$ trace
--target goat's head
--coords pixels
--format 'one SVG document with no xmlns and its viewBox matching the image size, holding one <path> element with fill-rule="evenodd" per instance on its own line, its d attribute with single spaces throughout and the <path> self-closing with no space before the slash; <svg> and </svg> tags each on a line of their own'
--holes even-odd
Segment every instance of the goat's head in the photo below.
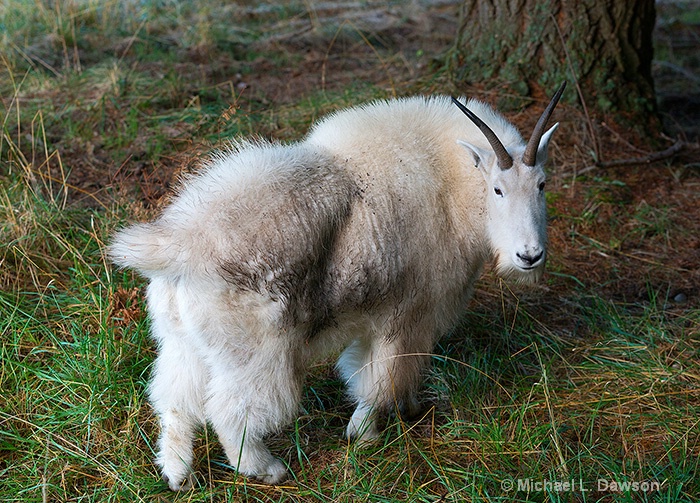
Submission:
<svg viewBox="0 0 700 503">
<path fill-rule="evenodd" d="M 545 131 L 547 123 L 566 86 L 565 81 L 554 96 L 540 118 L 526 146 L 510 145 L 510 153 L 489 126 L 462 104 L 453 98 L 454 103 L 476 124 L 487 139 L 492 150 L 485 149 L 465 141 L 458 141 L 473 155 L 475 164 L 484 176 L 487 188 L 488 230 L 490 243 L 497 257 L 497 268 L 502 275 L 524 281 L 535 281 L 542 275 L 546 259 L 547 236 L 546 231 L 545 177 L 544 166 L 547 156 L 548 144 L 558 124 Z"/>
</svg>

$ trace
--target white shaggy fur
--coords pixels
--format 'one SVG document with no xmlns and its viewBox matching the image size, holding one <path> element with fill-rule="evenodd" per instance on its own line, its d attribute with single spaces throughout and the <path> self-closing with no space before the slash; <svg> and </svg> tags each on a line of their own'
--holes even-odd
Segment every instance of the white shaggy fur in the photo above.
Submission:
<svg viewBox="0 0 700 503">
<path fill-rule="evenodd" d="M 377 417 L 396 405 L 414 411 L 420 375 L 436 340 L 455 324 L 486 261 L 495 256 L 500 273 L 518 280 L 536 280 L 544 268 L 546 243 L 543 163 L 554 126 L 542 137 L 535 167 L 524 166 L 520 160 L 525 144 L 516 129 L 486 104 L 470 100 L 468 107 L 493 129 L 516 162 L 510 170 L 500 170 L 484 134 L 445 97 L 419 97 L 374 103 L 334 114 L 320 121 L 303 141 L 285 146 L 264 141 L 239 143 L 214 157 L 181 191 L 155 222 L 130 226 L 116 235 L 108 252 L 117 265 L 134 268 L 151 280 L 146 293 L 153 334 L 159 349 L 149 393 L 162 427 L 157 463 L 173 491 L 188 486 L 191 480 L 194 434 L 207 421 L 213 426 L 229 460 L 239 472 L 275 484 L 287 477 L 286 467 L 263 444 L 264 437 L 292 420 L 297 410 L 306 367 L 314 360 L 345 347 L 337 367 L 357 405 L 346 434 L 367 442 L 378 435 Z"/>
</svg>

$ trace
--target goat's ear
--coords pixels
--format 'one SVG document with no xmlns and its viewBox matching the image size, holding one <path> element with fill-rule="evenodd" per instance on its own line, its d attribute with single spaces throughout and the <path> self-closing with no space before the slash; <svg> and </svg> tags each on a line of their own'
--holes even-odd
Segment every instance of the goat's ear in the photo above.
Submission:
<svg viewBox="0 0 700 503">
<path fill-rule="evenodd" d="M 541 166 L 546 162 L 548 154 L 548 146 L 551 138 L 553 134 L 558 127 L 560 123 L 555 123 L 551 128 L 544 133 L 540 140 L 536 156 L 536 164 Z"/>
<path fill-rule="evenodd" d="M 472 155 L 474 161 L 474 165 L 481 170 L 486 170 L 490 164 L 491 158 L 495 156 L 492 151 L 483 149 L 465 141 L 461 140 L 457 140 L 457 143 L 466 149 L 469 154 Z"/>
</svg>

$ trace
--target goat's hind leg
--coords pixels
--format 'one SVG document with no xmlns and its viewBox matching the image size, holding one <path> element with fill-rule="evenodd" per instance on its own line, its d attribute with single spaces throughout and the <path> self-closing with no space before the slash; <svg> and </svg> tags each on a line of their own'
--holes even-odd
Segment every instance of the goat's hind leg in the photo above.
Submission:
<svg viewBox="0 0 700 503">
<path fill-rule="evenodd" d="M 222 352 L 211 369 L 212 376 L 208 390 L 209 399 L 206 404 L 207 417 L 213 426 L 233 467 L 240 473 L 269 484 L 280 483 L 288 477 L 286 466 L 272 455 L 264 443 L 264 438 L 291 420 L 296 412 L 300 398 L 302 377 L 298 371 L 293 350 L 283 342 L 283 335 L 275 334 L 271 340 L 263 341 L 246 357 L 230 353 Z"/>
<path fill-rule="evenodd" d="M 199 327 L 199 349 L 207 363 L 209 379 L 207 384 L 205 408 L 206 417 L 213 427 L 231 464 L 239 473 L 272 484 L 281 482 L 288 477 L 286 466 L 269 452 L 263 439 L 291 420 L 298 409 L 303 377 L 303 363 L 299 355 L 302 338 L 295 335 L 292 329 L 284 330 L 277 321 L 279 306 L 262 295 L 244 295 L 234 292 L 201 292 L 190 299 L 195 314 L 190 320 Z"/>
<path fill-rule="evenodd" d="M 238 375 L 225 372 L 217 374 L 210 384 L 209 392 L 211 396 L 206 405 L 207 415 L 223 447 L 227 457 L 233 468 L 243 475 L 257 479 L 268 484 L 277 484 L 288 478 L 287 467 L 270 452 L 264 443 L 264 437 L 277 429 L 282 420 L 286 421 L 287 417 L 279 418 L 277 406 L 274 399 L 270 399 L 269 395 L 272 390 L 256 389 Z M 251 374 L 257 371 L 279 372 L 272 366 L 254 369 L 249 367 Z M 239 367 L 239 370 L 247 370 Z"/>
<path fill-rule="evenodd" d="M 152 326 L 152 334 L 158 344 L 158 353 L 149 388 L 150 401 L 159 418 L 161 431 L 158 443 L 158 451 L 156 462 L 161 469 L 163 478 L 168 484 L 171 490 L 186 490 L 191 487 L 194 477 L 192 468 L 193 454 L 193 442 L 198 428 L 204 423 L 203 396 L 207 374 L 203 363 L 190 345 L 187 333 L 182 324 L 175 299 L 175 287 L 164 280 L 153 280 L 148 288 L 148 305 Z"/>
</svg>

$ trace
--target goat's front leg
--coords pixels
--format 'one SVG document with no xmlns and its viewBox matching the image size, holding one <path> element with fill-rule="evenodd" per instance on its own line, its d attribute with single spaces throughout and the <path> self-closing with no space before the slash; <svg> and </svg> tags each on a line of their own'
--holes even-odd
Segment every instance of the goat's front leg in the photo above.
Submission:
<svg viewBox="0 0 700 503">
<path fill-rule="evenodd" d="M 416 390 L 420 382 L 421 370 L 427 365 L 430 343 L 430 338 L 412 338 L 410 334 L 397 329 L 395 332 L 381 333 L 355 340 L 341 355 L 337 365 L 338 370 L 347 383 L 349 393 L 356 401 L 357 405 L 348 425 L 347 434 L 349 438 L 364 443 L 375 440 L 379 435 L 378 419 L 388 413 L 397 406 L 400 414 L 415 415 L 420 406 L 415 396 Z"/>
<path fill-rule="evenodd" d="M 361 445 L 374 442 L 379 436 L 379 430 L 377 424 L 376 412 L 373 406 L 360 400 L 347 426 L 346 433 L 348 439 L 356 442 Z"/>
</svg>

